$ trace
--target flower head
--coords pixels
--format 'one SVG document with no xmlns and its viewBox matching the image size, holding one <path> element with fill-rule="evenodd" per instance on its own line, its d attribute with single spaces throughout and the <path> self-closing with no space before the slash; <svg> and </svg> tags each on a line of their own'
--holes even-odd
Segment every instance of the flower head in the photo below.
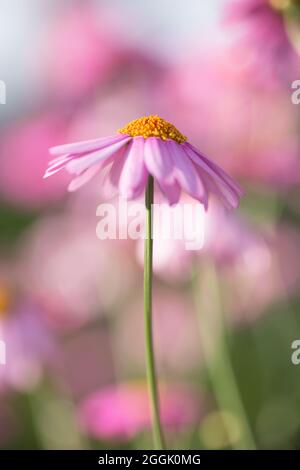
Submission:
<svg viewBox="0 0 300 470">
<path fill-rule="evenodd" d="M 109 166 L 109 176 L 111 184 L 118 188 L 121 196 L 127 199 L 134 199 L 140 196 L 145 189 L 149 175 L 153 176 L 162 192 L 170 204 L 175 204 L 179 201 L 181 189 L 199 201 L 207 208 L 209 195 L 213 193 L 222 199 L 227 206 L 237 208 L 242 191 L 238 184 L 218 166 L 203 155 L 188 142 L 186 138 L 171 124 L 158 116 L 151 115 L 133 121 L 112 136 L 51 148 L 50 153 L 57 158 L 51 161 L 45 175 L 47 177 L 63 169 L 75 176 L 69 186 L 69 190 L 73 191 L 87 182 L 102 169 Z"/>
</svg>

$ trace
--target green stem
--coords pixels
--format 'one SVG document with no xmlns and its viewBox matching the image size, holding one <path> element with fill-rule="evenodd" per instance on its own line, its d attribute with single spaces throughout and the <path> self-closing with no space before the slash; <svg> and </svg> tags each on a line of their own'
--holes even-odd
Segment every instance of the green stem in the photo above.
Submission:
<svg viewBox="0 0 300 470">
<path fill-rule="evenodd" d="M 193 281 L 193 287 L 197 310 L 199 312 L 199 329 L 206 366 L 209 374 L 216 400 L 220 409 L 225 410 L 231 409 L 238 418 L 241 424 L 243 433 L 239 444 L 236 448 L 249 449 L 256 449 L 256 445 L 247 414 L 237 383 L 229 349 L 228 340 L 227 329 L 223 315 L 218 282 L 217 275 L 213 267 L 206 266 L 205 272 L 202 272 L 202 286 L 201 286 L 197 268 L 194 274 Z M 211 354 L 213 333 L 216 327 L 215 325 L 209 325 L 209 318 L 213 317 L 220 329 L 219 333 L 220 337 L 219 342 L 219 358 L 216 370 L 212 362 Z M 209 314 L 204 316 L 204 309 L 207 310 L 210 306 L 202 304 L 201 300 L 203 292 L 207 294 L 210 289 L 210 296 L 208 295 L 210 302 L 215 301 L 214 305 L 211 305 L 213 311 L 205 312 Z M 203 314 L 200 316 L 201 310 Z"/>
<path fill-rule="evenodd" d="M 146 215 L 145 253 L 144 254 L 144 304 L 145 326 L 146 361 L 147 375 L 151 406 L 154 443 L 156 449 L 161 450 L 165 449 L 165 445 L 162 427 L 160 422 L 159 401 L 157 387 L 156 371 L 155 364 L 153 343 L 152 322 L 152 267 L 153 249 L 152 226 L 152 217 L 153 191 L 154 182 L 152 176 L 149 176 L 145 197 Z"/>
</svg>

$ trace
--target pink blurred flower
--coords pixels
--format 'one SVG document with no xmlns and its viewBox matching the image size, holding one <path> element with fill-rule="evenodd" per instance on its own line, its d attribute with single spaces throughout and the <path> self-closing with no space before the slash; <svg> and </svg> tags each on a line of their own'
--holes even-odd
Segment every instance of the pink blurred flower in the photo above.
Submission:
<svg viewBox="0 0 300 470">
<path fill-rule="evenodd" d="M 9 307 L 7 311 L 2 313 L 0 317 L 0 339 L 5 342 L 6 356 L 6 364 L 0 367 L 0 389 L 13 388 L 19 390 L 27 390 L 33 388 L 37 383 L 41 377 L 44 365 L 50 364 L 54 357 L 54 340 L 44 320 L 42 311 L 38 305 L 30 301 L 23 301 L 16 306 Z"/>
<path fill-rule="evenodd" d="M 43 218 L 33 225 L 21 241 L 21 246 L 19 258 L 19 276 L 24 290 L 30 295 L 34 294 L 47 308 L 52 324 L 60 328 L 66 328 L 79 326 L 105 312 L 116 308 L 135 283 L 136 277 L 133 264 L 129 253 L 122 248 L 122 244 L 114 240 L 98 240 L 95 231 L 96 220 L 94 211 L 89 212 L 85 207 L 84 212 L 78 210 L 64 212 Z"/>
<path fill-rule="evenodd" d="M 249 181 L 260 182 L 280 189 L 290 185 L 298 184 L 300 177 L 298 156 L 300 151 L 298 133 L 299 109 L 291 104 L 290 88 L 262 89 L 256 86 L 246 78 L 240 63 L 234 61 L 227 48 L 223 47 L 217 50 L 210 50 L 209 53 L 199 51 L 198 57 L 193 57 L 171 71 L 166 77 L 160 93 L 166 116 L 172 115 L 185 132 L 188 130 L 196 145 L 201 144 L 204 152 L 213 154 L 231 174 Z M 199 110 L 206 118 L 199 121 Z"/>
<path fill-rule="evenodd" d="M 219 266 L 232 266 L 241 259 L 248 256 L 248 252 L 253 254 L 253 250 L 257 250 L 261 255 L 263 260 L 269 259 L 270 253 L 270 246 L 268 237 L 263 234 L 262 230 L 249 223 L 245 217 L 227 212 L 215 204 L 211 211 L 205 216 L 205 241 L 204 248 Z M 263 257 L 264 251 L 267 258 Z"/>
<path fill-rule="evenodd" d="M 111 85 L 103 91 L 98 93 L 86 106 L 80 108 L 80 112 L 74 115 L 72 121 L 72 125 L 70 138 L 81 140 L 86 140 L 92 137 L 100 135 L 111 135 L 126 122 L 133 120 L 135 116 L 150 113 L 153 108 L 159 108 L 159 101 L 156 96 L 157 92 L 157 87 L 161 80 L 163 70 L 161 70 L 160 65 L 153 57 L 149 58 L 141 53 L 137 55 L 137 51 L 129 50 L 120 65 L 120 71 L 118 75 Z"/>
<path fill-rule="evenodd" d="M 292 298 L 297 295 L 300 278 L 300 272 L 298 258 L 298 247 L 300 239 L 298 232 L 291 227 L 278 225 L 274 227 L 274 231 L 263 237 L 258 234 L 249 239 L 241 253 L 237 252 L 233 263 L 225 264 L 220 272 L 222 280 L 234 286 L 234 290 L 228 290 L 226 297 L 228 315 L 231 321 L 239 323 L 245 323 L 256 320 L 260 316 L 268 311 L 269 307 Z"/>
<path fill-rule="evenodd" d="M 64 187 L 69 178 L 65 175 L 59 175 L 59 178 L 43 182 L 42 177 L 48 157 L 48 148 L 55 142 L 63 140 L 66 138 L 67 123 L 64 117 L 50 113 L 48 114 L 41 114 L 12 126 L 2 133 L 0 145 L 1 158 L 0 167 L 0 192 L 7 200 L 21 206 L 32 209 L 39 208 L 57 200 L 61 198 L 64 193 Z"/>
<path fill-rule="evenodd" d="M 46 94 L 63 102 L 68 101 L 86 105 L 92 97 L 94 102 L 97 94 L 104 90 L 104 95 L 121 83 L 134 81 L 139 86 L 158 76 L 163 68 L 152 56 L 140 48 L 134 48 L 129 45 L 126 37 L 123 33 L 123 19 L 116 9 L 106 8 L 102 5 L 99 10 L 91 0 L 79 1 L 61 7 L 56 17 L 52 19 L 41 46 L 41 56 L 37 65 L 42 71 L 42 79 Z"/>
<path fill-rule="evenodd" d="M 133 382 L 112 386 L 95 393 L 86 399 L 82 404 L 80 408 L 80 421 L 84 430 L 89 434 L 98 439 L 108 439 L 127 440 L 133 438 L 139 433 L 150 428 L 151 424 L 149 401 L 146 384 Z M 166 386 L 162 385 L 160 389 L 161 413 L 163 424 L 171 430 L 181 430 L 198 422 L 200 418 L 200 400 L 198 396 L 188 388 L 181 385 Z"/>
<path fill-rule="evenodd" d="M 109 137 L 55 147 L 50 150 L 51 154 L 56 157 L 50 164 L 45 174 L 46 178 L 61 170 L 65 169 L 75 177 L 69 185 L 69 191 L 75 190 L 85 184 L 104 168 L 111 164 L 109 175 L 111 183 L 118 188 L 121 196 L 127 199 L 134 199 L 143 194 L 150 174 L 156 179 L 161 190 L 170 204 L 177 204 L 182 190 L 201 202 L 207 210 L 209 193 L 215 194 L 228 206 L 234 208 L 238 206 L 242 191 L 238 184 L 217 165 L 197 151 L 175 127 L 157 116 L 152 115 L 131 122 L 117 134 Z"/>
<path fill-rule="evenodd" d="M 255 80 L 260 79 L 269 87 L 279 82 L 289 85 L 295 78 L 300 71 L 300 57 L 294 48 L 289 38 L 286 25 L 288 18 L 286 14 L 291 6 L 292 2 L 284 0 L 232 0 L 227 8 L 226 17 L 230 24 L 234 24 L 240 27 L 240 36 L 238 42 L 235 47 L 235 51 L 239 54 L 240 59 L 247 63 L 247 67 Z"/>
<path fill-rule="evenodd" d="M 98 10 L 91 1 L 80 1 L 62 7 L 50 26 L 41 48 L 41 59 L 38 65 L 43 71 L 43 76 L 47 93 L 63 101 L 68 100 L 76 100 L 85 98 L 95 91 L 97 86 L 101 85 L 110 75 L 113 68 L 117 65 L 120 58 L 122 40 L 118 38 L 119 22 L 116 16 L 103 9 Z"/>
</svg>

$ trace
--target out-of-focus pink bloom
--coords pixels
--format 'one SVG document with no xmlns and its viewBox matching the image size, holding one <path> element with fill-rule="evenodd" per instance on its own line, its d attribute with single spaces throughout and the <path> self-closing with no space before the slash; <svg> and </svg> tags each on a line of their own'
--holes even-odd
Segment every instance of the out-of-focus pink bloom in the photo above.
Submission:
<svg viewBox="0 0 300 470">
<path fill-rule="evenodd" d="M 269 236 L 267 242 L 254 238 L 245 251 L 244 249 L 240 255 L 237 253 L 234 264 L 225 265 L 221 277 L 234 286 L 234 290 L 228 291 L 227 302 L 227 310 L 230 319 L 240 323 L 253 321 L 262 314 L 267 311 L 268 307 L 281 301 L 291 298 L 298 293 L 298 289 L 300 278 L 299 262 L 297 262 L 298 256 L 299 234 L 290 227 L 283 227 L 279 226 L 274 228 L 274 234 Z"/>
<path fill-rule="evenodd" d="M 208 253 L 218 265 L 232 265 L 237 262 L 242 258 L 248 256 L 248 252 L 252 253 L 252 249 L 260 251 L 263 261 L 270 258 L 270 246 L 269 241 L 258 228 L 253 226 L 244 218 L 240 215 L 229 213 L 215 204 L 211 211 L 205 216 L 205 234 L 204 251 Z M 266 258 L 262 256 L 265 251 Z"/>
<path fill-rule="evenodd" d="M 42 178 L 48 158 L 48 148 L 56 142 L 65 139 L 67 126 L 66 120 L 63 117 L 49 113 L 50 114 L 41 114 L 10 127 L 1 135 L 0 150 L 1 157 L 0 164 L 0 193 L 9 201 L 20 206 L 36 209 L 58 200 L 63 194 L 63 189 L 69 178 L 65 175 L 59 175 L 59 178 L 47 181 L 42 181 Z"/>
<path fill-rule="evenodd" d="M 287 24 L 289 15 L 286 15 L 293 2 L 296 8 L 296 2 L 283 0 L 234 0 L 228 5 L 226 16 L 229 23 L 239 26 L 240 37 L 238 43 L 235 47 L 236 52 L 239 56 L 239 60 L 243 61 L 255 80 L 261 80 L 266 86 L 270 87 L 279 82 L 289 85 L 295 78 L 300 71 L 300 56 L 296 51 L 291 42 L 287 30 Z"/>
<path fill-rule="evenodd" d="M 47 94 L 63 102 L 67 101 L 83 103 L 86 105 L 91 97 L 95 100 L 97 94 L 104 90 L 105 94 L 110 92 L 111 88 L 119 87 L 120 83 L 133 81 L 140 86 L 158 77 L 164 67 L 141 49 L 131 47 L 122 33 L 122 19 L 116 10 L 97 8 L 90 0 L 85 0 L 63 7 L 52 21 L 41 48 L 42 57 L 37 64 L 42 71 L 43 83 Z"/>
<path fill-rule="evenodd" d="M 0 389 L 13 388 L 19 390 L 28 390 L 35 386 L 41 377 L 44 364 L 50 364 L 54 357 L 54 340 L 43 318 L 42 311 L 37 304 L 30 301 L 25 301 L 14 307 L 9 307 L 7 312 L 3 312 L 0 316 L 0 339 L 5 342 L 6 358 L 6 365 L 0 365 Z"/>
<path fill-rule="evenodd" d="M 80 108 L 80 113 L 76 113 L 73 117 L 70 139 L 84 140 L 101 135 L 111 135 L 126 122 L 133 120 L 137 115 L 150 114 L 154 108 L 160 110 L 160 97 L 157 98 L 157 89 L 162 77 L 163 70 L 161 70 L 160 64 L 155 61 L 155 58 L 148 58 L 141 55 L 137 55 L 135 51 L 127 51 L 127 59 L 120 64 L 121 71 L 109 88 L 106 88 L 104 92 L 98 93 L 88 105 Z"/>
<path fill-rule="evenodd" d="M 40 60 L 38 66 L 43 72 L 43 76 L 47 93 L 61 100 L 76 100 L 86 98 L 111 75 L 113 67 L 117 65 L 121 52 L 121 39 L 117 39 L 119 27 L 116 17 L 104 10 L 99 10 L 89 1 L 81 2 L 73 3 L 60 9 L 58 15 L 54 18 L 41 47 L 42 65 Z"/>
<path fill-rule="evenodd" d="M 117 307 L 135 282 L 136 277 L 130 254 L 126 252 L 116 240 L 99 240 L 96 235 L 95 230 L 97 222 L 94 211 L 90 215 L 87 209 L 85 214 L 69 212 L 50 216 L 39 220 L 29 231 L 22 241 L 19 272 L 20 281 L 27 292 L 35 295 L 42 302 L 53 315 L 50 320 L 58 327 L 75 327 L 80 325 L 104 312 Z"/>
<path fill-rule="evenodd" d="M 201 350 L 196 315 L 192 300 L 183 293 L 168 292 L 156 286 L 156 294 L 153 300 L 153 310 L 154 318 L 153 322 L 155 349 L 157 357 L 157 363 L 159 370 L 167 370 L 176 377 L 185 376 L 185 374 L 199 369 L 199 362 L 201 362 Z M 114 341 L 115 353 L 122 370 L 130 374 L 144 371 L 144 355 L 143 318 L 141 314 L 143 307 L 142 297 L 138 297 L 125 306 L 123 314 L 118 316 L 115 323 L 115 336 Z"/>
<path fill-rule="evenodd" d="M 227 49 L 211 50 L 209 55 L 205 52 L 201 58 L 193 58 L 173 70 L 167 77 L 161 91 L 161 102 L 164 103 L 166 116 L 172 115 L 184 132 L 188 132 L 197 146 L 201 143 L 204 152 L 213 154 L 230 173 L 249 181 L 256 181 L 280 188 L 299 183 L 300 165 L 298 156 L 300 152 L 298 134 L 299 109 L 291 104 L 290 88 L 262 89 L 256 86 L 246 78 L 239 63 L 235 63 Z M 200 111 L 206 118 L 201 120 L 197 119 Z"/>
<path fill-rule="evenodd" d="M 112 386 L 95 393 L 86 399 L 82 404 L 80 408 L 80 421 L 84 430 L 93 437 L 100 439 L 106 439 L 125 440 L 133 438 L 139 433 L 151 427 L 151 420 L 149 400 L 147 391 L 147 387 L 145 383 L 126 383 L 118 385 Z M 198 396 L 188 388 L 181 385 L 174 384 L 169 386 L 162 385 L 159 390 L 160 394 L 161 415 L 162 423 L 171 430 L 181 430 L 198 422 L 200 418 L 200 406 L 201 402 Z"/>
<path fill-rule="evenodd" d="M 45 175 L 45 179 L 65 168 L 74 177 L 69 186 L 69 191 L 74 191 L 89 181 L 98 173 L 111 164 L 109 174 L 111 183 L 118 188 L 122 197 L 129 200 L 138 198 L 145 190 L 149 175 L 155 178 L 162 192 L 170 204 L 175 204 L 179 201 L 181 189 L 202 203 L 207 210 L 209 194 L 217 195 L 225 205 L 234 208 L 238 206 L 242 191 L 238 184 L 218 166 L 202 154 L 194 147 L 186 141 L 185 137 L 171 124 L 157 116 L 151 115 L 133 121 L 123 128 L 115 135 L 108 137 L 54 147 L 50 151 L 55 158 L 51 161 Z"/>
</svg>

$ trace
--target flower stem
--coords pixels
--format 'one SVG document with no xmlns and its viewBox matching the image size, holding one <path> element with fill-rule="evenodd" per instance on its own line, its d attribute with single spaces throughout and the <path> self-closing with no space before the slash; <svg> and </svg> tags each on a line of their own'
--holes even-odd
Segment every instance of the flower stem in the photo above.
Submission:
<svg viewBox="0 0 300 470">
<path fill-rule="evenodd" d="M 256 450 L 256 445 L 255 440 L 235 375 L 228 343 L 228 334 L 221 302 L 221 295 L 218 277 L 214 268 L 211 264 L 204 267 L 202 274 L 202 283 L 197 268 L 196 268 L 193 278 L 193 287 L 197 311 L 199 312 L 199 329 L 204 357 L 208 373 L 212 384 L 215 397 L 220 410 L 231 410 L 238 419 L 242 429 L 242 435 L 239 443 L 234 444 L 234 449 L 239 449 Z M 212 361 L 211 353 L 216 325 L 220 328 L 219 335 L 219 359 L 217 364 Z M 209 304 L 201 301 L 202 297 L 209 299 Z M 232 431 L 228 428 L 228 436 Z M 201 296 L 204 291 L 205 295 Z"/>
<path fill-rule="evenodd" d="M 144 305 L 145 327 L 146 361 L 147 375 L 151 406 L 154 443 L 156 450 L 163 450 L 165 447 L 163 432 L 160 420 L 159 403 L 156 374 L 153 343 L 152 322 L 152 269 L 153 249 L 152 226 L 152 221 L 153 188 L 154 184 L 153 177 L 149 176 L 145 197 L 146 215 L 145 251 L 144 254 Z"/>
</svg>

